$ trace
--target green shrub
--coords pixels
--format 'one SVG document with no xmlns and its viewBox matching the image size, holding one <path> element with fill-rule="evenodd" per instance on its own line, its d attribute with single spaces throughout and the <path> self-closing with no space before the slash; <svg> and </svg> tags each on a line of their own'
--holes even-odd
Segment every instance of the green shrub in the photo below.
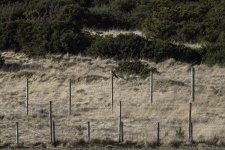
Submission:
<svg viewBox="0 0 225 150">
<path fill-rule="evenodd" d="M 113 57 L 120 60 L 141 59 L 147 59 L 159 62 L 169 58 L 173 58 L 178 61 L 193 63 L 199 63 L 203 62 L 210 65 L 216 64 L 225 65 L 224 43 L 225 39 L 225 32 L 224 1 L 207 1 L 187 0 L 183 1 L 173 0 L 160 1 L 156 0 L 79 0 L 19 0 L 2 0 L 0 3 L 0 51 L 5 50 L 9 50 L 21 51 L 31 56 L 45 55 L 49 53 L 71 53 L 76 54 L 80 53 L 96 57 L 110 58 Z M 89 28 L 108 29 L 116 28 L 123 29 L 138 29 L 143 31 L 149 39 L 156 38 L 152 41 L 134 35 L 120 35 L 115 38 L 108 36 L 104 38 L 98 36 L 92 37 L 88 34 L 81 31 L 85 27 Z M 194 50 L 181 46 L 171 44 L 171 41 L 186 42 L 210 43 L 201 50 Z"/>
<path fill-rule="evenodd" d="M 187 48 L 183 46 L 179 46 L 165 42 L 159 41 L 150 41 L 146 39 L 133 34 L 130 34 L 126 35 L 120 35 L 116 37 L 115 38 L 111 36 L 107 36 L 104 38 L 100 36 L 95 37 L 90 47 L 87 49 L 86 53 L 87 55 L 96 57 L 98 56 L 104 58 L 109 58 L 113 57 L 120 60 L 141 59 L 145 59 L 154 60 L 155 62 L 159 62 L 169 58 L 173 58 L 178 61 L 187 62 L 193 62 L 200 63 L 202 58 L 201 53 L 198 51 Z"/>
<path fill-rule="evenodd" d="M 225 64 L 225 44 L 221 43 L 218 43 L 212 44 L 211 43 L 204 46 L 203 50 L 204 52 L 203 63 L 207 64 L 211 66 L 217 64 L 222 65 L 220 66 L 224 66 Z"/>
<path fill-rule="evenodd" d="M 134 75 L 138 75 L 144 78 L 145 78 L 149 75 L 150 71 L 150 70 L 149 66 L 144 64 L 139 61 L 130 61 L 132 62 L 126 61 L 121 61 L 123 62 L 119 62 L 118 66 L 115 71 L 120 74 L 124 74 L 129 75 L 133 74 Z"/>
</svg>

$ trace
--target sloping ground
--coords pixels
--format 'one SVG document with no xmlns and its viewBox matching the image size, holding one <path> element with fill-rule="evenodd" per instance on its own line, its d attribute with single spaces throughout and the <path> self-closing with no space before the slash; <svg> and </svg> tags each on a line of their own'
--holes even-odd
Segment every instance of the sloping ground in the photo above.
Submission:
<svg viewBox="0 0 225 150">
<path fill-rule="evenodd" d="M 60 141 L 62 147 L 74 147 L 73 142 L 79 139 L 87 139 L 86 129 L 88 120 L 91 124 L 91 139 L 110 140 L 118 141 L 118 131 L 119 101 L 122 101 L 122 119 L 124 123 L 124 140 L 143 143 L 153 143 L 156 139 L 156 124 L 160 121 L 160 139 L 164 146 L 179 141 L 188 142 L 188 124 L 189 102 L 191 98 L 191 66 L 171 60 L 157 64 L 143 60 L 152 67 L 156 67 L 161 74 L 154 76 L 154 101 L 151 106 L 149 96 L 149 79 L 140 79 L 138 76 L 128 80 L 120 79 L 115 79 L 114 88 L 114 112 L 111 111 L 111 75 L 110 70 L 117 66 L 117 62 L 110 60 L 104 60 L 87 58 L 78 56 L 48 56 L 44 59 L 30 59 L 22 54 L 16 54 L 12 52 L 5 52 L 1 54 L 6 60 L 7 65 L 2 68 L 0 72 L 0 113 L 1 125 L 0 137 L 2 146 L 14 145 L 9 143 L 15 143 L 15 122 L 19 121 L 20 142 L 28 145 L 37 146 L 42 146 L 50 141 L 48 119 L 49 101 L 53 101 L 53 111 L 56 128 L 56 139 Z M 194 140 L 198 142 L 204 142 L 212 144 L 224 145 L 225 117 L 224 111 L 225 107 L 224 97 L 225 89 L 225 68 L 221 68 L 216 66 L 210 68 L 204 65 L 196 66 L 196 100 L 193 104 L 193 115 Z M 72 79 L 72 115 L 68 117 L 68 80 Z M 25 91 L 26 87 L 26 78 L 29 78 L 29 117 L 26 116 L 26 96 Z M 181 127 L 184 135 L 175 132 Z"/>
</svg>

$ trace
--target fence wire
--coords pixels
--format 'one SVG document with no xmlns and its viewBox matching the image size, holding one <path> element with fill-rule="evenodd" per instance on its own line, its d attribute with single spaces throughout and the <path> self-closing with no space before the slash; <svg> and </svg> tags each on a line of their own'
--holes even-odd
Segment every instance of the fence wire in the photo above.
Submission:
<svg viewBox="0 0 225 150">
<path fill-rule="evenodd" d="M 157 123 L 160 122 L 160 138 L 162 142 L 172 138 L 180 138 L 188 140 L 189 128 L 188 124 L 189 110 L 189 103 L 191 91 L 191 79 L 186 80 L 174 77 L 171 79 L 166 78 L 163 80 L 158 81 L 161 77 L 157 76 L 154 80 L 154 93 L 159 94 L 154 96 L 154 101 L 151 106 L 149 96 L 149 82 L 145 85 L 138 85 L 132 84 L 132 89 L 128 89 L 125 85 L 128 81 L 115 81 L 115 100 L 113 113 L 111 108 L 110 85 L 107 89 L 108 93 L 100 92 L 108 100 L 105 100 L 100 97 L 92 97 L 91 101 L 87 102 L 82 99 L 79 101 L 75 95 L 81 93 L 85 95 L 94 95 L 94 90 L 90 91 L 85 91 L 81 89 L 76 91 L 72 88 L 73 100 L 71 107 L 72 114 L 68 115 L 68 83 L 54 83 L 55 86 L 61 86 L 55 92 L 47 89 L 42 89 L 39 84 L 35 84 L 34 82 L 30 82 L 29 97 L 29 116 L 26 115 L 26 105 L 25 82 L 23 87 L 16 89 L 7 85 L 9 89 L 14 89 L 11 91 L 7 91 L 6 96 L 2 101 L 4 105 L 0 106 L 0 138 L 10 143 L 14 143 L 16 139 L 16 122 L 19 122 L 19 137 L 21 142 L 28 143 L 42 142 L 46 143 L 50 142 L 49 108 L 49 97 L 44 99 L 39 103 L 39 97 L 34 97 L 34 93 L 40 92 L 40 95 L 43 94 L 55 93 L 50 98 L 57 97 L 57 100 L 53 99 L 52 109 L 53 119 L 55 121 L 56 139 L 62 141 L 73 141 L 76 139 L 87 139 L 87 121 L 91 122 L 91 139 L 109 139 L 118 140 L 119 130 L 119 101 L 122 100 L 122 120 L 124 124 L 124 139 L 131 141 L 156 141 L 157 137 Z M 202 103 L 195 102 L 192 106 L 193 136 L 194 140 L 199 140 L 203 137 L 210 138 L 221 135 L 225 130 L 225 118 L 222 113 L 225 107 L 211 103 L 208 107 L 202 105 Z M 215 92 L 216 95 L 223 93 L 224 87 L 217 88 L 211 83 L 207 86 L 196 74 L 196 97 L 207 92 Z M 123 91 L 129 92 L 128 98 L 124 96 L 125 100 L 121 99 Z M 158 100 L 157 95 L 171 94 Z M 141 98 L 137 101 L 136 93 L 142 92 Z M 138 86 L 145 86 L 145 91 L 139 91 Z M 92 86 L 92 89 L 101 90 L 99 87 Z M 218 122 L 212 122 L 214 117 L 217 117 Z M 61 90 L 67 94 L 60 95 Z M 128 90 L 136 91 L 133 93 Z M 151 111 L 156 109 L 156 112 Z M 32 86 L 34 83 L 36 87 Z M 18 98 L 14 98 L 18 95 Z M 24 93 L 23 95 L 19 93 Z"/>
</svg>

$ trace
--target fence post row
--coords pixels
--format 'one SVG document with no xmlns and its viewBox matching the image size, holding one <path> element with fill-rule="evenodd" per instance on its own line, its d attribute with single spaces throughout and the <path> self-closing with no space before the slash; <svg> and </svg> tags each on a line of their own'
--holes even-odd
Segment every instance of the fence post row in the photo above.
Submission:
<svg viewBox="0 0 225 150">
<path fill-rule="evenodd" d="M 29 81 L 30 80 L 26 79 L 26 115 L 28 115 L 28 108 L 29 94 Z"/>
<path fill-rule="evenodd" d="M 71 115 L 71 100 L 72 96 L 71 87 L 71 79 L 69 79 L 69 92 L 68 105 L 68 114 Z"/>
<path fill-rule="evenodd" d="M 152 105 L 153 102 L 153 70 L 151 70 L 150 73 L 150 101 Z"/>
<path fill-rule="evenodd" d="M 18 122 L 16 122 L 16 144 L 19 144 L 19 129 Z"/>
<path fill-rule="evenodd" d="M 192 93 L 191 94 L 192 98 L 192 102 L 196 101 L 195 100 L 195 69 L 196 68 L 192 67 L 192 88 L 191 89 Z"/>
<path fill-rule="evenodd" d="M 189 104 L 189 117 L 188 121 L 189 139 L 190 142 L 193 142 L 193 132 L 192 113 L 192 103 L 193 102 L 195 101 L 195 69 L 196 68 L 192 67 L 192 85 L 191 89 L 192 93 L 191 92 L 192 100 L 192 102 L 191 102 Z M 55 123 L 53 119 L 52 112 L 52 101 L 50 101 L 49 116 L 50 135 L 51 143 L 55 143 Z M 122 121 L 122 103 L 120 100 L 119 105 L 119 142 L 123 142 L 124 140 L 124 133 L 123 135 L 124 128 L 124 124 Z M 26 79 L 26 113 L 28 116 L 29 108 L 28 106 L 29 102 L 29 81 L 30 80 Z M 150 76 L 150 95 L 151 105 L 153 102 L 153 72 L 151 69 Z M 71 79 L 69 79 L 69 97 L 68 101 L 69 105 L 68 112 L 70 116 L 71 114 L 71 100 L 72 96 L 71 87 Z M 113 113 L 114 94 L 114 73 L 112 72 L 111 80 L 112 84 L 112 94 L 112 111 Z M 157 126 L 157 144 L 159 147 L 160 143 L 160 124 L 158 121 Z M 19 126 L 17 121 L 16 124 L 16 144 L 19 144 Z M 90 123 L 88 120 L 87 125 L 88 142 L 89 140 L 90 142 Z"/>
<path fill-rule="evenodd" d="M 48 102 L 50 103 L 49 116 L 49 120 L 50 134 L 50 138 L 52 144 L 53 141 L 52 132 L 53 134 L 52 129 L 52 101 Z"/>
</svg>

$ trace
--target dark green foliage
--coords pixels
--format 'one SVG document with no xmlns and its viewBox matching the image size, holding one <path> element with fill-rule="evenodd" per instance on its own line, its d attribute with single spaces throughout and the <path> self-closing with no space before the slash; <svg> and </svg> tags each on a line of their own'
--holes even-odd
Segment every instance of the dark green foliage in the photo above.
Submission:
<svg viewBox="0 0 225 150">
<path fill-rule="evenodd" d="M 190 49 L 183 46 L 176 46 L 176 45 L 165 42 L 159 41 L 150 41 L 146 39 L 133 34 L 128 34 L 130 35 L 120 35 L 115 38 L 111 36 L 107 36 L 104 38 L 99 36 L 94 39 L 91 46 L 90 47 L 85 54 L 93 56 L 99 56 L 104 58 L 108 58 L 113 57 L 116 59 L 122 60 L 122 59 L 126 60 L 133 59 L 141 59 L 141 58 L 153 60 L 157 62 L 159 62 L 169 58 L 173 58 L 176 60 L 180 61 L 194 63 L 192 62 L 199 63 L 200 63 L 202 58 L 201 53 L 195 50 Z"/>
<path fill-rule="evenodd" d="M 5 64 L 5 60 L 0 54 L 0 68 Z"/>
<path fill-rule="evenodd" d="M 204 47 L 203 63 L 205 63 L 209 65 L 213 65 L 218 64 L 224 66 L 225 62 L 225 44 L 223 43 L 219 44 L 218 43 L 214 44 L 208 44 L 205 46 Z"/>
<path fill-rule="evenodd" d="M 196 63 L 204 62 L 208 64 L 218 64 L 223 65 L 225 55 L 224 48 L 225 34 L 225 2 L 221 0 L 0 0 L 0 51 L 11 49 L 24 52 L 29 55 L 34 56 L 44 55 L 50 53 L 71 53 L 76 54 L 80 53 L 92 56 L 98 56 L 107 58 L 112 57 L 116 59 L 139 59 L 141 58 L 153 60 L 157 62 L 170 58 L 185 62 Z M 154 42 L 134 35 L 121 35 L 116 38 L 110 37 L 103 38 L 98 36 L 92 38 L 89 34 L 82 32 L 82 28 L 87 28 L 110 29 L 114 28 L 125 29 L 138 29 L 143 31 L 149 39 L 156 39 Z M 208 43 L 206 47 L 201 50 L 195 50 L 170 44 L 172 42 L 189 42 Z"/>
<path fill-rule="evenodd" d="M 120 74 L 126 74 L 131 75 L 129 74 L 138 75 L 145 78 L 146 77 L 149 75 L 150 71 L 150 69 L 148 65 L 146 65 L 139 61 L 121 61 L 123 62 L 119 62 L 119 64 L 115 71 Z"/>
<path fill-rule="evenodd" d="M 153 37 L 169 41 L 174 40 L 188 42 L 203 42 L 201 41 L 217 42 L 224 38 L 225 10 L 225 2 L 221 0 L 187 0 L 183 1 L 173 0 L 161 0 L 163 1 L 155 0 L 14 0 L 6 1 L 4 0 L 0 2 L 0 22 L 9 22 L 17 20 L 36 21 L 44 21 L 48 20 L 63 21 L 74 23 L 82 28 L 83 27 L 107 29 L 113 28 L 134 29 L 142 29 L 149 37 Z"/>
<path fill-rule="evenodd" d="M 184 1 L 168 0 L 160 2 L 156 2 L 156 0 L 150 1 L 148 5 L 156 3 L 156 8 L 146 15 L 143 23 L 142 24 L 142 29 L 149 37 L 153 37 L 169 41 L 173 41 L 173 40 L 177 41 L 190 42 L 217 42 L 225 39 L 224 33 L 225 27 L 224 16 L 225 12 L 224 5 L 225 7 L 225 2 L 220 0 L 215 1 L 209 0 L 206 1 L 202 0 L 188 0 Z"/>
<path fill-rule="evenodd" d="M 59 0 L 55 1 L 51 0 L 43 0 L 41 1 L 34 0 L 30 1 L 18 1 L 15 3 L 4 4 L 8 7 L 2 7 L 0 18 L 0 50 L 13 49 L 16 51 L 20 51 L 24 52 L 29 55 L 35 56 L 44 55 L 48 53 L 67 53 L 67 52 L 75 54 L 79 53 L 86 49 L 90 44 L 90 37 L 85 33 L 81 32 L 82 25 L 84 22 L 82 19 L 86 12 L 88 10 L 79 6 L 79 4 L 71 0 Z M 14 15 L 17 10 L 23 13 L 20 15 Z"/>
</svg>

